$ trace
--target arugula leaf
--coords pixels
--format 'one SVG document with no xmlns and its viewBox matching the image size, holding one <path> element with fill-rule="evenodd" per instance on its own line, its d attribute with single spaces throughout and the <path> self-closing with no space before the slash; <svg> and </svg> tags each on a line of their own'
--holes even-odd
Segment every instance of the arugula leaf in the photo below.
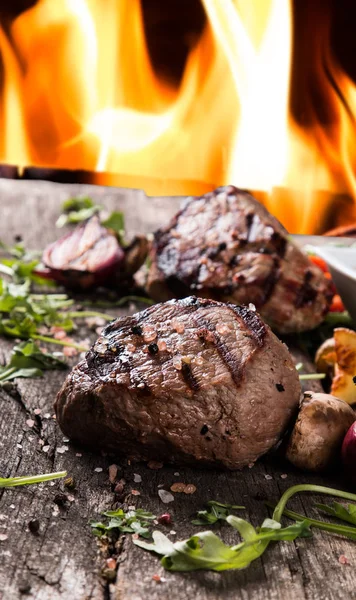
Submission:
<svg viewBox="0 0 356 600">
<path fill-rule="evenodd" d="M 132 510 L 126 512 L 122 509 L 118 509 L 114 511 L 107 511 L 103 513 L 104 516 L 111 517 L 107 523 L 92 521 L 91 525 L 94 535 L 101 537 L 115 530 L 121 533 L 136 533 L 143 537 L 150 537 L 150 531 L 149 529 L 150 523 L 148 522 L 156 518 L 152 513 L 140 509 Z"/>
<path fill-rule="evenodd" d="M 197 518 L 191 521 L 194 525 L 214 524 L 220 520 L 225 521 L 227 517 L 230 513 L 229 511 L 233 509 L 236 510 L 240 509 L 244 509 L 246 507 L 241 506 L 225 504 L 215 501 L 208 501 L 209 510 L 202 510 L 197 512 Z"/>
<path fill-rule="evenodd" d="M 331 506 L 323 504 L 316 503 L 315 506 L 325 513 L 333 516 L 339 519 L 350 523 L 356 526 L 356 505 L 352 504 L 344 505 L 340 503 L 334 501 Z M 356 535 L 356 529 L 355 532 Z"/>
<path fill-rule="evenodd" d="M 102 221 L 103 226 L 114 231 L 121 245 L 124 245 L 125 226 L 124 221 L 124 216 L 122 212 L 113 211 L 106 220 Z"/>
<path fill-rule="evenodd" d="M 140 540 L 133 540 L 136 545 L 146 550 L 153 552 L 162 556 L 161 563 L 167 570 L 176 571 L 184 571 L 205 570 L 222 571 L 232 569 L 241 569 L 246 567 L 264 552 L 270 541 L 293 540 L 297 537 L 310 535 L 307 521 L 283 528 L 276 522 L 267 526 L 267 520 L 260 532 L 254 529 L 252 525 L 246 521 L 230 515 L 227 519 L 228 523 L 238 530 L 244 541 L 235 546 L 228 546 L 216 535 L 210 531 L 205 531 L 192 536 L 187 540 L 172 543 L 168 538 L 158 531 L 153 532 L 153 543 L 147 543 Z"/>
<path fill-rule="evenodd" d="M 24 378 L 41 377 L 43 374 L 43 370 L 62 369 L 67 368 L 67 364 L 51 354 L 47 353 L 42 353 L 36 344 L 31 340 L 27 341 L 14 346 L 12 350 L 9 363 L 5 366 L 0 367 L 0 385 L 16 378 Z"/>
</svg>

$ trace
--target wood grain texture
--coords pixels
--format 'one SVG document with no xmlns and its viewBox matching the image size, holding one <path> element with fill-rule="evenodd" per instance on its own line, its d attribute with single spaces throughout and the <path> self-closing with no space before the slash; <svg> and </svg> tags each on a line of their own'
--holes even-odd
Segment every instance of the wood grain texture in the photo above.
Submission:
<svg viewBox="0 0 356 600">
<path fill-rule="evenodd" d="M 0 474 L 6 476 L 40 473 L 64 469 L 75 479 L 75 491 L 66 490 L 62 482 L 0 491 L 0 534 L 9 536 L 0 543 L 0 600 L 34 598 L 38 600 L 179 600 L 186 598 L 200 600 L 230 599 L 239 600 L 336 600 L 356 597 L 355 586 L 356 544 L 340 538 L 315 531 L 314 538 L 271 546 L 263 557 L 242 572 L 177 574 L 164 572 L 157 558 L 134 546 L 130 537 L 123 538 L 116 552 L 119 564 L 116 582 L 109 583 L 99 575 L 106 560 L 90 530 L 88 521 L 113 505 L 115 499 L 108 476 L 108 466 L 114 463 L 120 467 L 118 477 L 126 479 L 125 496 L 126 504 L 145 508 L 159 515 L 168 510 L 173 516 L 171 539 L 183 539 L 199 529 L 190 523 L 195 511 L 202 508 L 208 499 L 245 505 L 247 510 L 240 513 L 258 526 L 267 515 L 264 499 L 278 499 L 283 490 L 295 483 L 311 482 L 342 486 L 335 478 L 304 475 L 274 457 L 268 457 L 250 469 L 235 473 L 166 467 L 154 471 L 141 464 L 129 465 L 112 457 L 90 454 L 65 441 L 53 417 L 53 401 L 66 372 L 47 372 L 43 379 L 18 380 L 12 394 L 0 389 Z M 90 195 L 110 209 L 124 209 L 129 233 L 152 231 L 176 211 L 180 199 L 146 199 L 143 192 L 75 185 L 0 180 L 0 239 L 11 244 L 15 235 L 21 235 L 29 247 L 40 248 L 61 234 L 54 226 L 62 201 L 71 195 Z M 197 490 L 194 495 L 175 494 L 174 503 L 163 505 L 158 495 L 159 485 L 168 490 L 176 480 L 196 484 Z M 290 503 L 297 511 L 313 514 L 314 499 L 303 496 Z M 227 526 L 217 527 L 226 541 L 235 539 L 233 531 Z M 0 340 L 0 358 L 8 354 L 11 343 Z M 30 533 L 29 521 L 39 520 L 39 534 Z M 163 576 L 166 580 L 160 584 L 152 580 L 154 573 Z M 350 565 L 339 564 L 339 555 L 346 555 Z M 142 475 L 142 482 L 134 483 L 134 473 Z M 25 422 L 31 418 L 36 422 L 33 428 Z M 140 496 L 130 495 L 133 489 L 139 490 Z M 41 416 L 33 414 L 36 407 L 41 409 Z M 294 352 L 297 362 L 302 357 Z"/>
</svg>

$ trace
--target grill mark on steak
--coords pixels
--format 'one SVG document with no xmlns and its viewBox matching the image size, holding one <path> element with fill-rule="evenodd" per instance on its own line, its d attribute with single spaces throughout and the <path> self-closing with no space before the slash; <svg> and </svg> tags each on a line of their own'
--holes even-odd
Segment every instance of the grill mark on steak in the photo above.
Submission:
<svg viewBox="0 0 356 600">
<path fill-rule="evenodd" d="M 300 308 L 308 304 L 312 304 L 317 296 L 317 290 L 311 286 L 311 281 L 313 278 L 313 274 L 310 270 L 306 270 L 304 277 L 304 282 L 300 289 L 298 290 L 296 295 L 295 304 L 296 308 Z"/>
<path fill-rule="evenodd" d="M 269 300 L 273 293 L 275 287 L 279 279 L 280 275 L 280 261 L 276 256 L 273 260 L 273 265 L 271 270 L 268 276 L 265 280 L 264 285 L 264 295 L 263 300 L 259 306 L 263 306 Z"/>
<path fill-rule="evenodd" d="M 227 307 L 234 313 L 235 319 L 236 315 L 242 320 L 244 324 L 249 331 L 256 342 L 261 348 L 264 344 L 265 337 L 267 333 L 267 330 L 265 325 L 256 312 L 243 305 L 239 306 L 231 304 L 227 304 Z"/>
<path fill-rule="evenodd" d="M 192 319 L 198 330 L 198 335 L 200 339 L 212 344 L 216 349 L 223 363 L 230 373 L 233 380 L 236 386 L 240 385 L 244 369 L 244 363 L 238 362 L 234 357 L 230 350 L 216 330 L 214 325 L 205 319 L 200 317 Z"/>
</svg>

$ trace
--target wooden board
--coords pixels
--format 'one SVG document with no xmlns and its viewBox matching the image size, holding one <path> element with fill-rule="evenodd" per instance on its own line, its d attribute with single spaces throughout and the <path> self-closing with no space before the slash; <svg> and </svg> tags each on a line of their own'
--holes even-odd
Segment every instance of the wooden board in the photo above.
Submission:
<svg viewBox="0 0 356 600">
<path fill-rule="evenodd" d="M 206 572 L 173 574 L 164 571 L 155 557 L 134 546 L 130 537 L 123 538 L 116 555 L 119 563 L 116 582 L 109 583 L 99 576 L 105 561 L 87 522 L 111 506 L 115 500 L 108 476 L 108 466 L 114 463 L 119 464 L 119 476 L 126 480 L 126 504 L 145 508 L 159 515 L 169 510 L 173 517 L 171 539 L 184 539 L 197 530 L 190 522 L 196 510 L 203 508 L 206 501 L 210 499 L 246 505 L 245 516 L 258 526 L 267 515 L 264 499 L 277 500 L 283 490 L 295 483 L 308 482 L 343 485 L 333 479 L 301 474 L 285 464 L 271 459 L 261 461 L 251 469 L 233 473 L 165 467 L 156 471 L 148 469 L 146 465 L 128 465 L 110 457 L 88 453 L 67 443 L 52 417 L 55 395 L 66 374 L 62 372 L 47 372 L 43 379 L 18 380 L 12 395 L 0 389 L 0 474 L 4 476 L 40 473 L 65 469 L 75 479 L 75 490 L 68 492 L 60 482 L 0 491 L 0 535 L 8 537 L 0 542 L 0 600 L 28 597 L 38 600 L 147 600 L 192 598 L 199 600 L 232 599 L 236 600 L 335 599 L 355 598 L 356 544 L 316 531 L 313 540 L 300 540 L 271 546 L 263 557 L 246 570 L 219 574 Z M 12 244 L 15 235 L 22 235 L 27 247 L 40 248 L 61 234 L 54 226 L 62 200 L 72 195 L 89 195 L 110 209 L 124 209 L 129 232 L 153 230 L 175 212 L 179 198 L 146 199 L 142 192 L 87 186 L 0 180 L 0 239 Z M 195 484 L 198 490 L 192 495 L 176 494 L 173 504 L 164 505 L 157 495 L 160 485 L 167 489 L 176 481 Z M 313 501 L 304 495 L 292 503 L 296 510 L 313 514 Z M 40 529 L 37 535 L 30 532 L 28 523 L 38 519 Z M 8 354 L 11 343 L 0 340 L 0 355 Z M 227 526 L 220 529 L 226 540 L 233 539 L 233 533 Z M 155 573 L 166 579 L 160 584 L 151 579 Z M 348 557 L 349 565 L 338 562 L 341 555 Z M 134 473 L 141 475 L 142 483 L 134 483 Z M 130 495 L 131 489 L 138 489 L 140 496 Z M 39 418 L 33 414 L 36 408 L 42 409 Z M 30 428 L 26 422 L 35 419 L 36 425 Z"/>
</svg>

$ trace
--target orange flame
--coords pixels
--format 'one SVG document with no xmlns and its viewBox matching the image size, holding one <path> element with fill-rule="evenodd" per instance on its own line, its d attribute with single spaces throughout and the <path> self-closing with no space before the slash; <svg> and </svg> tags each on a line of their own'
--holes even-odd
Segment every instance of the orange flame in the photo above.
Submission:
<svg viewBox="0 0 356 600">
<path fill-rule="evenodd" d="M 356 86 L 338 65 L 329 48 L 331 17 L 321 0 L 315 2 L 303 24 L 308 43 L 303 45 L 301 61 L 295 51 L 295 32 L 291 4 L 285 0 L 202 0 L 207 18 L 205 29 L 188 56 L 180 84 L 176 86 L 159 78 L 153 68 L 147 46 L 140 0 L 38 0 L 35 6 L 15 18 L 8 33 L 0 27 L 0 51 L 4 69 L 3 86 L 0 92 L 0 161 L 14 164 L 96 171 L 94 182 L 145 188 L 147 193 L 181 194 L 202 193 L 218 185 L 230 183 L 256 191 L 257 197 L 292 231 L 303 233 L 319 232 L 330 226 L 356 219 L 356 149 L 355 138 Z"/>
</svg>

